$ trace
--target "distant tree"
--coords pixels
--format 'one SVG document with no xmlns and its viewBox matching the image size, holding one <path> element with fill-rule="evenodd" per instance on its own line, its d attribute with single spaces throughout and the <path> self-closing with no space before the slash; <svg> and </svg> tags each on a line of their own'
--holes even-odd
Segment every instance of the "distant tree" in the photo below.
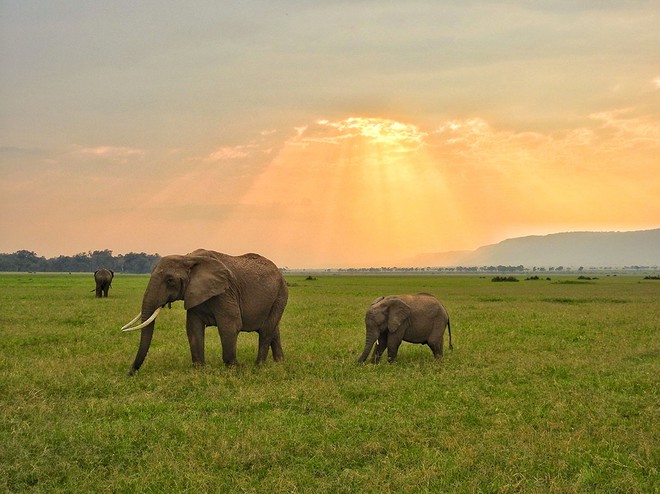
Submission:
<svg viewBox="0 0 660 494">
<path fill-rule="evenodd" d="M 70 261 L 70 267 L 69 271 L 84 272 L 89 271 L 93 271 L 90 258 L 87 253 L 79 253 L 74 256 Z"/>
<path fill-rule="evenodd" d="M 131 273 L 150 273 L 152 268 L 160 258 L 159 254 L 151 255 L 143 253 L 129 253 L 123 256 L 120 256 L 121 263 L 119 271 Z"/>
<path fill-rule="evenodd" d="M 12 254 L 1 254 L 0 266 L 6 271 L 29 272 L 42 270 L 45 262 L 45 258 L 37 256 L 36 252 L 25 250 L 20 250 Z"/>
<path fill-rule="evenodd" d="M 112 252 L 113 251 L 105 249 L 107 250 L 89 252 L 89 255 L 91 263 L 91 270 L 94 271 L 98 269 L 103 268 L 112 269 L 114 272 L 116 269 L 116 261 L 113 257 Z"/>
</svg>

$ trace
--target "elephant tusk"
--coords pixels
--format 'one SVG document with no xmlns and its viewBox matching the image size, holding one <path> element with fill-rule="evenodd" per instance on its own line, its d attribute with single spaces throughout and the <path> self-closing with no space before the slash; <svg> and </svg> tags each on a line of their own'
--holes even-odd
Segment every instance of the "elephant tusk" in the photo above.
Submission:
<svg viewBox="0 0 660 494">
<path fill-rule="evenodd" d="M 121 328 L 121 330 L 123 330 L 129 327 L 134 323 L 140 318 L 141 314 L 139 313 L 137 316 L 128 323 Z"/>
<path fill-rule="evenodd" d="M 125 332 L 137 330 L 145 327 L 155 320 L 159 313 L 162 308 L 163 307 L 158 307 L 150 317 L 139 325 L 137 326 L 124 329 L 121 330 Z"/>
</svg>

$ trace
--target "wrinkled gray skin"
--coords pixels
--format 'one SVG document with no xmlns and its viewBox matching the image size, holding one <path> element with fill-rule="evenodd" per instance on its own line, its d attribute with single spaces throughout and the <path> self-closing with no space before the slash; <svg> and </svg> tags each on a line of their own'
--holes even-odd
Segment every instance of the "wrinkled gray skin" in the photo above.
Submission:
<svg viewBox="0 0 660 494">
<path fill-rule="evenodd" d="M 264 363 L 271 347 L 275 361 L 281 361 L 284 357 L 280 340 L 279 323 L 288 300 L 288 288 L 280 271 L 271 261 L 259 255 L 251 253 L 236 257 L 212 251 L 200 249 L 186 255 L 174 255 L 163 257 L 153 269 L 142 303 L 141 320 L 145 321 L 158 308 L 177 300 L 182 300 L 187 311 L 186 328 L 193 365 L 204 366 L 204 339 L 206 326 L 217 326 L 222 346 L 222 359 L 227 366 L 237 364 L 236 353 L 238 332 L 245 331 L 259 333 L 257 364 Z M 141 330 L 140 345 L 128 375 L 134 375 L 141 366 L 149 349 L 155 325 L 155 321 Z"/>
<path fill-rule="evenodd" d="M 96 288 L 95 290 L 97 298 L 108 297 L 108 292 L 112 282 L 114 274 L 113 270 L 102 268 L 95 271 L 94 276 L 96 284 Z"/>
<path fill-rule="evenodd" d="M 445 328 L 449 328 L 449 348 L 453 349 L 451 338 L 451 331 L 448 314 L 444 306 L 432 295 L 424 293 L 418 294 L 380 297 L 373 301 L 366 314 L 365 320 L 366 330 L 366 338 L 364 350 L 357 363 L 363 363 L 368 357 L 373 345 L 377 340 L 377 344 L 372 356 L 372 362 L 377 363 L 386 348 L 388 352 L 388 361 L 393 362 L 396 358 L 398 349 L 402 341 L 428 345 L 436 358 L 441 358 L 443 354 L 443 341 Z"/>
</svg>

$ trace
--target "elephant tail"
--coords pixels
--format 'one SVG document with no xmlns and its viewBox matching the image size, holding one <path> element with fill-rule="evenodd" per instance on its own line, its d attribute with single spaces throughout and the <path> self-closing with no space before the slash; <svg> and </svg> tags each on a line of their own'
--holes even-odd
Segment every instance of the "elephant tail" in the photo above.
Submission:
<svg viewBox="0 0 660 494">
<path fill-rule="evenodd" d="M 449 349 L 453 351 L 453 348 L 451 330 L 450 321 L 448 317 L 447 324 L 448 331 L 449 337 Z"/>
</svg>

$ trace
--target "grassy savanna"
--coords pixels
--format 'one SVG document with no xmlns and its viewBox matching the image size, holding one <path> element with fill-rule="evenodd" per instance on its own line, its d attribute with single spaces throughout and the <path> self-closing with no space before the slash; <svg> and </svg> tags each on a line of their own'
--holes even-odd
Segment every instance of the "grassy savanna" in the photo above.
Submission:
<svg viewBox="0 0 660 494">
<path fill-rule="evenodd" d="M 138 344 L 139 335 L 118 330 L 138 312 L 148 276 L 116 275 L 108 299 L 94 299 L 92 275 L 4 274 L 0 276 L 0 444 L 0 491 L 14 492 L 657 492 L 660 481 L 658 376 L 660 368 L 660 282 L 634 277 L 607 277 L 581 283 L 570 277 L 500 284 L 474 276 L 320 276 L 315 281 L 288 275 L 291 297 L 281 325 L 286 362 L 255 368 L 257 335 L 244 333 L 239 337 L 238 368 L 223 367 L 216 328 L 207 329 L 205 369 L 192 369 L 185 331 L 185 312 L 180 301 L 159 316 L 150 353 L 136 378 L 126 377 Z M 444 302 L 450 313 L 455 350 L 436 362 L 428 347 L 403 343 L 396 364 L 354 365 L 364 343 L 364 314 L 371 301 L 380 294 L 431 292 Z"/>
</svg>

